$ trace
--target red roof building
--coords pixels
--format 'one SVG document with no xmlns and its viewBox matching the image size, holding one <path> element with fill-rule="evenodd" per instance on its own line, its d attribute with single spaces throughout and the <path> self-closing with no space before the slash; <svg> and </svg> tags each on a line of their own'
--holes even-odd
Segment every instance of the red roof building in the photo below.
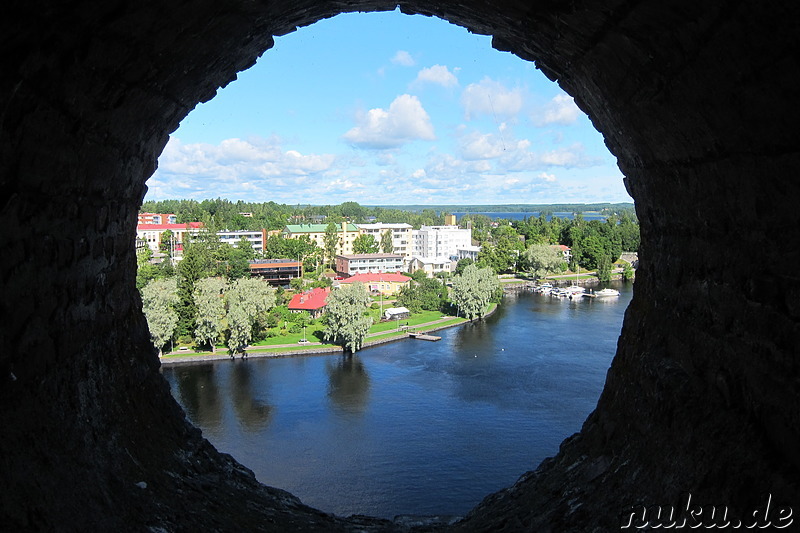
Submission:
<svg viewBox="0 0 800 533">
<path fill-rule="evenodd" d="M 317 318 L 322 314 L 327 303 L 327 297 L 330 292 L 330 288 L 317 288 L 294 295 L 288 305 L 288 309 L 292 312 L 308 311 L 312 318 Z"/>
</svg>

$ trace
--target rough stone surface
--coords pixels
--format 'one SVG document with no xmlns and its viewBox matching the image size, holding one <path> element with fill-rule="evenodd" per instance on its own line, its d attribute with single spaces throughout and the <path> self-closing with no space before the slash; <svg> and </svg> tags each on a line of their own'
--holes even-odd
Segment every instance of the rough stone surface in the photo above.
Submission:
<svg viewBox="0 0 800 533">
<path fill-rule="evenodd" d="M 421 527 L 470 531 L 607 531 L 618 527 L 625 508 L 635 504 L 672 504 L 689 491 L 701 502 L 749 512 L 763 504 L 765 494 L 800 511 L 800 278 L 799 179 L 800 157 L 794 131 L 800 118 L 796 97 L 800 4 L 788 0 L 717 2 L 690 0 L 399 1 L 403 12 L 434 15 L 494 37 L 493 46 L 533 62 L 575 98 L 618 159 L 641 221 L 642 243 L 634 300 L 627 312 L 617 352 L 598 406 L 579 434 L 564 442 L 560 452 L 508 489 L 489 497 L 458 525 Z M 135 288 L 134 230 L 137 210 L 168 135 L 193 107 L 211 97 L 273 44 L 272 38 L 341 12 L 395 9 L 397 1 L 252 1 L 13 0 L 4 4 L 0 27 L 0 482 L 0 530 L 296 531 L 387 531 L 408 529 L 408 521 L 389 522 L 365 517 L 338 518 L 310 509 L 284 491 L 261 486 L 247 469 L 212 448 L 187 421 L 160 377 Z"/>
</svg>

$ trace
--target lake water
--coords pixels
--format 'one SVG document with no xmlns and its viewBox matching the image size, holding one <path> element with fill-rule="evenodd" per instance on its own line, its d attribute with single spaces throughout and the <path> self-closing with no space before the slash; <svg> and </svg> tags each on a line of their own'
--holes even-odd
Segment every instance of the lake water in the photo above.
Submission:
<svg viewBox="0 0 800 533">
<path fill-rule="evenodd" d="M 288 490 L 311 506 L 340 515 L 359 513 L 389 518 L 399 514 L 464 514 L 488 494 L 513 484 L 523 472 L 536 468 L 543 459 L 555 454 L 562 440 L 577 431 L 596 404 L 615 350 L 625 309 L 632 295 L 631 285 L 613 285 L 621 290 L 620 298 L 568 301 L 527 293 L 506 297 L 496 313 L 482 322 L 440 331 L 441 341 L 404 340 L 364 350 L 349 358 L 337 355 L 242 360 L 164 367 L 162 372 L 189 418 L 219 450 L 229 453 L 254 471 L 261 482 Z"/>
</svg>

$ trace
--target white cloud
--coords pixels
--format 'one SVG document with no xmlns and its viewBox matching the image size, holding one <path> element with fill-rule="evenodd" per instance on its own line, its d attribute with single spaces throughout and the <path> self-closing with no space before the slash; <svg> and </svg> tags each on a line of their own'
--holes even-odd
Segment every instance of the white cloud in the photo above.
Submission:
<svg viewBox="0 0 800 533">
<path fill-rule="evenodd" d="M 403 50 L 398 50 L 391 60 L 392 64 L 396 64 L 401 66 L 410 67 L 415 65 L 415 61 L 411 55 L 407 51 Z"/>
<path fill-rule="evenodd" d="M 440 85 L 446 88 L 454 87 L 458 85 L 458 78 L 445 66 L 437 64 L 431 67 L 424 68 L 418 72 L 417 76 L 412 85 L 419 85 L 429 83 Z"/>
<path fill-rule="evenodd" d="M 263 194 L 268 191 L 278 191 L 282 188 L 296 187 L 314 176 L 322 175 L 331 168 L 335 161 L 335 156 L 330 154 L 304 155 L 295 150 L 283 150 L 278 138 L 226 139 L 215 145 L 202 143 L 184 144 L 176 137 L 171 137 L 159 159 L 159 168 L 147 184 L 154 197 L 188 197 L 202 198 L 224 196 L 233 198 L 240 197 L 246 192 Z"/>
<path fill-rule="evenodd" d="M 520 88 L 508 89 L 501 83 L 486 77 L 478 83 L 468 85 L 462 94 L 461 100 L 467 120 L 471 120 L 473 116 L 482 115 L 509 118 L 513 117 L 521 111 L 524 103 L 523 92 Z"/>
<path fill-rule="evenodd" d="M 545 172 L 544 172 L 537 174 L 537 177 L 546 182 L 552 182 L 550 183 L 557 181 L 556 176 L 553 174 L 549 174 Z"/>
<path fill-rule="evenodd" d="M 344 134 L 343 138 L 349 143 L 362 148 L 373 149 L 382 149 L 395 148 L 415 140 L 435 140 L 434 129 L 429 116 L 416 96 L 404 94 L 397 97 L 390 105 L 388 111 L 377 107 L 357 117 L 358 125 Z"/>
<path fill-rule="evenodd" d="M 573 98 L 565 94 L 555 96 L 542 110 L 535 113 L 532 117 L 534 124 L 538 126 L 546 126 L 551 124 L 566 125 L 570 125 L 575 123 L 583 113 L 574 102 Z"/>
</svg>

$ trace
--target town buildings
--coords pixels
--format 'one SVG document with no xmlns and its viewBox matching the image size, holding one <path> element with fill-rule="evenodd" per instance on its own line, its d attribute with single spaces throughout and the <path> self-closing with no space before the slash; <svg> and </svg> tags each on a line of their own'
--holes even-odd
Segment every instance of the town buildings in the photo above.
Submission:
<svg viewBox="0 0 800 533">
<path fill-rule="evenodd" d="M 288 287 L 292 279 L 302 277 L 303 267 L 300 261 L 289 259 L 258 259 L 250 261 L 249 266 L 251 275 L 260 277 L 267 281 L 274 286 Z"/>
<path fill-rule="evenodd" d="M 372 224 L 357 224 L 360 234 L 367 234 L 372 235 L 376 242 L 380 245 L 382 238 L 385 233 L 390 233 L 392 240 L 392 253 L 399 254 L 409 258 L 412 256 L 413 236 L 412 234 L 413 230 L 411 224 L 401 223 L 376 223 Z"/>
<path fill-rule="evenodd" d="M 282 237 L 296 239 L 306 234 L 317 247 L 325 250 L 325 237 L 328 225 L 324 224 L 299 224 L 297 225 L 286 225 L 282 233 Z M 345 222 L 337 226 L 337 239 L 335 255 L 349 255 L 353 254 L 353 242 L 360 234 L 357 225 Z"/>
<path fill-rule="evenodd" d="M 361 273 L 403 272 L 406 268 L 405 256 L 398 254 L 375 253 L 375 254 L 336 255 L 335 260 L 335 271 L 341 276 L 350 276 Z"/>
<path fill-rule="evenodd" d="M 228 230 L 218 231 L 217 235 L 222 243 L 228 244 L 232 246 L 237 247 L 242 238 L 243 238 L 249 241 L 254 251 L 258 253 L 262 253 L 266 244 L 267 234 L 267 229 L 255 230 L 257 231 L 239 230 L 230 231 Z"/>
</svg>

